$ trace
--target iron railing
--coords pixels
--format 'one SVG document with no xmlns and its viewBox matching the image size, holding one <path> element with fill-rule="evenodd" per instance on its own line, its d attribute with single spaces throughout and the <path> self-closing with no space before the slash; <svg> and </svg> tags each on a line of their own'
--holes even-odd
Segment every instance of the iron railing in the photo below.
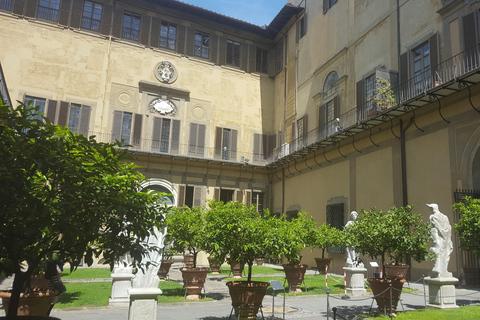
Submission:
<svg viewBox="0 0 480 320">
<path fill-rule="evenodd" d="M 101 25 L 101 21 L 100 20 L 87 17 L 83 17 L 82 20 L 82 26 L 80 26 L 84 29 L 86 29 L 99 32 L 100 30 Z"/>
<path fill-rule="evenodd" d="M 122 33 L 122 38 L 134 41 L 139 41 L 139 31 L 138 29 L 126 27 L 124 25 Z"/>
<path fill-rule="evenodd" d="M 41 6 L 39 6 L 38 9 L 38 18 L 47 20 L 54 21 L 58 22 L 59 14 L 59 9 L 52 8 Z"/>
<path fill-rule="evenodd" d="M 12 6 L 13 0 L 0 0 L 0 10 L 11 11 L 12 11 Z"/>
</svg>

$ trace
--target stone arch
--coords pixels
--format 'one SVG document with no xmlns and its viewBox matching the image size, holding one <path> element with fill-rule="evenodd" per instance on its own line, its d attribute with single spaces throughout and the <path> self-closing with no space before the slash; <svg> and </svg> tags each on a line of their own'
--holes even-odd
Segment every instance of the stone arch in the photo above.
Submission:
<svg viewBox="0 0 480 320">
<path fill-rule="evenodd" d="M 472 181 L 472 185 L 474 190 L 480 190 L 480 139 L 475 146 L 476 147 L 473 154 L 470 174 Z"/>
<path fill-rule="evenodd" d="M 152 190 L 162 192 L 169 194 L 165 198 L 168 206 L 176 206 L 178 199 L 178 192 L 174 185 L 170 182 L 166 180 L 160 179 L 150 179 L 140 185 L 141 190 Z"/>
</svg>

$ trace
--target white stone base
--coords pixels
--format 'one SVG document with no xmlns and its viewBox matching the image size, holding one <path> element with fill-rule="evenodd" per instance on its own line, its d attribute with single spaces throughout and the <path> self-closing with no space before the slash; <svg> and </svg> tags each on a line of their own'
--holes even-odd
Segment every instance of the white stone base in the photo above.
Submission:
<svg viewBox="0 0 480 320">
<path fill-rule="evenodd" d="M 159 289 L 155 288 L 133 288 L 129 290 L 130 298 L 129 316 L 128 320 L 155 320 L 157 312 L 157 296 L 163 292 Z"/>
<path fill-rule="evenodd" d="M 366 268 L 356 267 L 344 267 L 343 270 L 345 270 L 347 275 L 347 294 L 354 296 L 358 296 L 366 294 L 365 283 L 365 274 L 368 270 Z"/>
<path fill-rule="evenodd" d="M 128 291 L 132 286 L 132 279 L 134 275 L 130 273 L 111 273 L 112 281 L 112 289 L 111 296 L 109 300 L 109 305 L 123 307 L 129 307 L 129 296 Z"/>
<path fill-rule="evenodd" d="M 424 279 L 427 281 L 429 289 L 429 303 L 427 304 L 427 308 L 448 309 L 459 308 L 456 304 L 455 283 L 457 283 L 459 279 L 452 277 L 440 277 L 434 278 L 428 277 Z"/>
</svg>

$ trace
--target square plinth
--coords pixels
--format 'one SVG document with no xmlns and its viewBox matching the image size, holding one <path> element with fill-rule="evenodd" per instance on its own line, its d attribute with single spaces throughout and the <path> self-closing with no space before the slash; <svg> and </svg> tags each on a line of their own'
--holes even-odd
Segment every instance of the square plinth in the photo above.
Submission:
<svg viewBox="0 0 480 320">
<path fill-rule="evenodd" d="M 427 281 L 429 289 L 429 302 L 426 306 L 429 308 L 448 309 L 459 308 L 456 304 L 455 283 L 457 283 L 458 279 L 451 277 L 444 277 L 432 278 L 428 277 L 424 279 Z"/>
</svg>

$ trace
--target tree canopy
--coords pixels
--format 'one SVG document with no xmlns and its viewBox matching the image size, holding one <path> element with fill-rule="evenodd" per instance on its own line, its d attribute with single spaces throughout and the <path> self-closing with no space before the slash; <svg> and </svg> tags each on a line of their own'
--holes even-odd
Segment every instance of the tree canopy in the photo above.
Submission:
<svg viewBox="0 0 480 320">
<path fill-rule="evenodd" d="M 475 253 L 480 254 L 480 199 L 474 199 L 470 197 L 465 197 L 464 202 L 456 203 L 453 207 L 457 209 L 460 215 L 460 221 L 453 226 L 458 233 L 460 238 L 460 245 L 463 249 L 471 251 Z"/>
</svg>

